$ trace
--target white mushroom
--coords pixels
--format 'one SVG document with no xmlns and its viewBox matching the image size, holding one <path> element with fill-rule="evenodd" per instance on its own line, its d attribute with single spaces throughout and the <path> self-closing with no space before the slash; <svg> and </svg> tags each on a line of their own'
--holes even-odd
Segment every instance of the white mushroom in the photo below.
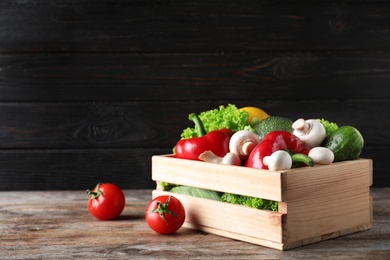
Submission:
<svg viewBox="0 0 390 260">
<path fill-rule="evenodd" d="M 241 130 L 236 132 L 232 135 L 232 136 L 229 143 L 229 150 L 231 153 L 235 153 L 242 161 L 245 161 L 248 157 L 250 153 L 253 149 L 259 142 L 260 141 L 258 136 L 254 133 L 248 130 Z"/>
<path fill-rule="evenodd" d="M 308 156 L 313 159 L 313 161 L 317 164 L 323 164 L 321 165 L 327 164 L 331 164 L 334 160 L 334 155 L 333 151 L 325 147 L 321 147 L 319 146 L 313 148 L 309 151 Z"/>
<path fill-rule="evenodd" d="M 273 153 L 269 156 L 264 156 L 263 161 L 264 165 L 268 166 L 268 169 L 274 171 L 291 169 L 292 165 L 292 160 L 291 155 L 287 152 L 283 150 L 278 150 Z"/>
<path fill-rule="evenodd" d="M 237 154 L 229 152 L 224 157 L 220 157 L 216 155 L 211 151 L 208 150 L 200 154 L 198 158 L 203 161 L 211 163 L 220 164 L 231 165 L 235 165 L 239 166 L 241 165 L 241 161 Z"/>
<path fill-rule="evenodd" d="M 325 128 L 322 124 L 322 123 L 315 119 L 310 119 L 305 121 L 304 119 L 297 119 L 292 125 L 293 130 L 294 128 L 293 134 L 296 136 L 301 140 L 302 140 L 305 145 L 306 146 L 310 148 L 318 146 L 322 143 L 326 136 L 326 132 Z"/>
</svg>

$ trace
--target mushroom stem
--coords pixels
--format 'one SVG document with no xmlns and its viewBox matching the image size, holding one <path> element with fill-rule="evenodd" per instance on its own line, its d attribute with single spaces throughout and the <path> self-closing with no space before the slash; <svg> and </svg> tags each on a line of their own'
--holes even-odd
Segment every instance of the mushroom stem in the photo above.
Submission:
<svg viewBox="0 0 390 260">
<path fill-rule="evenodd" d="M 249 156 L 250 153 L 257 144 L 257 143 L 250 141 L 243 143 L 241 147 L 241 151 L 243 155 Z"/>
<path fill-rule="evenodd" d="M 224 157 L 220 157 L 216 155 L 211 151 L 208 150 L 200 154 L 198 158 L 203 161 L 211 163 L 229 165 L 235 165 L 239 166 L 241 165 L 241 161 L 237 154 L 231 153 L 230 152 L 225 155 Z"/>
<path fill-rule="evenodd" d="M 231 153 L 235 153 L 242 160 L 240 161 L 245 161 L 248 157 L 250 153 L 253 149 L 259 142 L 260 141 L 258 136 L 254 133 L 248 130 L 242 130 L 235 132 L 232 136 L 229 143 L 229 149 Z"/>
</svg>

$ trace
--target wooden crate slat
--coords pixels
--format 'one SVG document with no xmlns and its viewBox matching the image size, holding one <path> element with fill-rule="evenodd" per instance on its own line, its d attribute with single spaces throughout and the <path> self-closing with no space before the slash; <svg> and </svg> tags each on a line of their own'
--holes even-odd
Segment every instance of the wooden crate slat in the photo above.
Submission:
<svg viewBox="0 0 390 260">
<path fill-rule="evenodd" d="M 365 187 L 355 190 L 348 190 L 344 193 L 337 194 L 331 193 L 325 196 L 320 197 L 314 196 L 287 203 L 287 222 L 285 227 L 288 234 L 285 242 L 291 242 L 319 236 L 330 233 L 355 227 L 369 225 L 372 220 L 371 213 L 372 211 L 369 187 Z"/>
<path fill-rule="evenodd" d="M 368 187 L 372 185 L 372 169 L 373 167 L 371 159 L 361 159 L 335 163 L 328 165 L 317 165 L 313 167 L 307 167 L 301 168 L 297 171 L 292 170 L 287 173 L 287 201 L 290 201 L 306 197 L 314 197 L 321 198 L 351 189 L 355 189 L 359 187 Z"/>
<path fill-rule="evenodd" d="M 152 173 L 154 181 L 166 181 L 171 183 L 233 193 L 261 198 L 265 198 L 271 194 L 267 187 L 272 187 L 276 182 L 281 189 L 277 192 L 283 200 L 279 201 L 278 212 L 266 211 L 222 202 L 162 191 L 159 185 L 153 193 L 154 197 L 163 194 L 167 194 L 178 197 L 183 203 L 188 213 L 185 226 L 218 235 L 266 246 L 277 249 L 285 250 L 309 244 L 372 228 L 372 199 L 370 195 L 370 187 L 372 183 L 372 159 L 362 159 L 336 163 L 329 165 L 298 168 L 280 172 L 214 164 L 174 158 L 171 154 L 162 156 L 152 156 Z M 247 195 L 248 187 L 252 194 Z"/>
<path fill-rule="evenodd" d="M 186 223 L 187 223 L 194 228 L 200 230 L 211 228 L 237 234 L 244 234 L 250 237 L 255 237 L 275 243 L 282 243 L 282 223 L 284 214 L 279 213 L 266 210 L 259 210 L 243 206 L 226 203 L 217 201 L 198 198 L 185 195 L 155 190 L 153 192 L 153 197 L 156 197 L 160 195 L 170 195 L 179 199 L 184 205 L 186 212 Z"/>
<path fill-rule="evenodd" d="M 241 234 L 214 228 L 213 227 L 192 225 L 194 224 L 191 223 L 184 223 L 183 227 L 199 230 L 205 232 L 216 235 L 222 236 L 228 238 L 246 242 L 271 248 L 280 250 L 284 250 L 285 246 L 281 243 L 274 242 L 269 240 Z"/>
<path fill-rule="evenodd" d="M 213 190 L 256 197 L 260 196 L 264 199 L 279 201 L 283 201 L 283 181 L 284 175 L 281 173 L 237 166 L 231 166 L 207 163 L 199 161 L 195 161 L 173 158 L 169 156 L 152 156 L 152 179 L 156 181 L 162 181 L 177 184 Z"/>
</svg>

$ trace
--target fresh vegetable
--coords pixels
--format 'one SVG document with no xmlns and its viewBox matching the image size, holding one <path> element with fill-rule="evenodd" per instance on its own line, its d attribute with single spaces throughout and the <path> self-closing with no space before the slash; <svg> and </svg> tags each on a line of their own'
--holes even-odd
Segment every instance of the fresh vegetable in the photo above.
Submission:
<svg viewBox="0 0 390 260">
<path fill-rule="evenodd" d="M 303 151 L 304 153 L 294 153 L 294 152 L 290 150 L 288 151 L 290 154 L 292 159 L 293 165 L 292 163 L 292 168 L 296 168 L 301 167 L 306 165 L 307 166 L 313 167 L 315 164 L 314 160 L 307 155 L 305 153 L 308 153 L 309 150 L 305 148 L 306 150 Z"/>
<path fill-rule="evenodd" d="M 296 153 L 290 150 L 284 151 L 286 150 L 279 150 L 274 152 L 269 156 L 265 156 L 263 159 L 263 164 L 268 167 L 268 169 L 273 171 L 286 170 L 293 168 L 302 167 L 302 165 L 314 166 L 315 164 L 314 160 L 310 157 L 307 155 L 299 153 Z"/>
<path fill-rule="evenodd" d="M 222 157 L 226 155 L 229 151 L 229 142 L 231 137 L 233 133 L 231 130 L 227 129 L 214 130 L 209 132 L 206 134 L 203 123 L 197 115 L 193 113 L 189 116 L 194 122 L 197 127 L 198 133 L 198 137 L 194 137 L 187 139 L 182 139 L 178 141 L 175 147 L 175 156 L 178 158 L 194 160 L 199 160 L 199 155 L 206 151 L 212 151 L 216 155 Z"/>
<path fill-rule="evenodd" d="M 269 168 L 267 169 L 274 171 L 291 169 L 292 167 L 292 159 L 291 155 L 287 152 L 283 150 L 279 150 L 274 152 L 269 156 L 265 156 L 263 159 L 263 164 Z"/>
<path fill-rule="evenodd" d="M 117 186 L 113 184 L 109 183 L 100 183 L 92 190 L 85 191 L 90 195 L 88 202 L 88 209 L 91 215 L 98 219 L 103 220 L 109 220 L 117 218 L 122 212 L 125 206 L 125 198 L 124 194 L 121 189 Z"/>
<path fill-rule="evenodd" d="M 165 182 L 158 182 L 158 184 L 164 191 L 168 191 L 173 188 L 179 185 L 171 183 Z"/>
<path fill-rule="evenodd" d="M 196 197 L 201 198 L 215 200 L 220 201 L 221 199 L 221 195 L 219 192 L 215 191 L 198 188 L 194 187 L 184 186 L 177 186 L 170 189 L 169 188 L 169 192 L 180 194 L 182 194 Z"/>
<path fill-rule="evenodd" d="M 241 165 L 241 161 L 238 155 L 234 153 L 228 152 L 224 157 L 220 157 L 214 154 L 212 151 L 208 150 L 199 155 L 198 159 L 202 161 L 211 163 L 227 165 L 232 165 L 239 166 Z"/>
<path fill-rule="evenodd" d="M 334 160 L 334 156 L 333 151 L 328 148 L 319 146 L 313 148 L 309 151 L 308 156 L 313 159 L 313 161 L 317 164 L 325 165 L 327 164 L 331 164 Z"/>
<path fill-rule="evenodd" d="M 293 134 L 297 136 L 303 141 L 304 145 L 310 148 L 318 146 L 322 143 L 326 136 L 326 132 L 325 128 L 318 120 L 312 119 L 305 120 L 301 118 L 301 119 L 296 120 L 292 125 L 294 129 Z"/>
<path fill-rule="evenodd" d="M 198 115 L 204 126 L 204 129 L 206 133 L 213 130 L 217 130 L 225 128 L 229 129 L 233 132 L 244 129 L 251 129 L 251 127 L 247 125 L 248 112 L 244 111 L 240 111 L 235 105 L 231 104 L 225 107 L 221 105 L 218 109 L 209 110 L 203 112 Z M 183 130 L 181 134 L 182 139 L 187 139 L 193 137 L 199 137 L 198 132 L 199 134 L 198 124 L 193 127 L 189 127 Z M 192 120 L 192 115 L 189 115 L 190 120 Z"/>
<path fill-rule="evenodd" d="M 330 135 L 329 134 L 338 128 L 338 125 L 336 123 L 328 121 L 329 120 L 321 119 L 317 119 L 324 127 L 326 131 L 326 137 Z"/>
<path fill-rule="evenodd" d="M 248 115 L 247 123 L 250 125 L 254 125 L 260 121 L 270 116 L 269 114 L 268 114 L 263 110 L 257 107 L 247 106 L 249 107 L 243 107 L 238 110 L 243 111 L 244 111 L 248 112 L 249 116 Z"/>
<path fill-rule="evenodd" d="M 248 167 L 274 170 L 284 170 L 307 165 L 312 166 L 316 164 L 329 164 L 335 161 L 350 160 L 358 157 L 363 147 L 363 139 L 357 129 L 345 128 L 339 128 L 337 124 L 323 119 L 299 119 L 294 122 L 287 118 L 278 116 L 271 116 L 261 109 L 254 107 L 244 107 L 239 109 L 230 103 L 227 107 L 221 106 L 217 109 L 206 111 L 199 114 L 190 114 L 189 119 L 195 122 L 195 127 L 186 129 L 181 133 L 182 139 L 175 146 L 177 158 L 196 159 L 208 162 L 233 165 L 243 165 Z M 221 196 L 219 192 L 166 183 L 164 187 L 170 191 L 203 198 L 214 197 L 215 200 L 220 197 L 221 201 L 263 209 L 277 210 L 277 202 L 269 201 L 251 197 L 226 193 Z M 226 142 L 222 141 L 223 145 L 216 145 L 220 141 L 212 143 L 211 147 L 217 147 L 224 151 L 218 154 L 208 146 L 209 142 L 203 142 L 212 131 L 223 132 L 230 130 L 228 139 L 230 139 L 228 149 L 225 147 Z M 184 155 L 187 151 L 191 156 Z"/>
<path fill-rule="evenodd" d="M 150 201 L 146 208 L 145 218 L 148 225 L 152 230 L 160 234 L 170 234 L 175 232 L 182 227 L 185 220 L 185 211 L 184 207 L 180 201 L 176 197 L 163 195 L 157 197 Z"/>
<path fill-rule="evenodd" d="M 282 131 L 293 132 L 292 124 L 293 122 L 289 119 L 284 117 L 276 116 L 270 116 L 253 125 L 253 132 L 257 134 L 258 135 L 260 140 L 263 139 L 264 136 L 270 132 L 275 131 Z"/>
<path fill-rule="evenodd" d="M 246 163 L 247 168 L 248 167 L 264 169 L 269 169 L 265 164 L 264 166 L 263 160 L 265 156 L 269 156 L 273 153 L 279 150 L 290 150 L 295 153 L 300 154 L 306 155 L 309 151 L 309 149 L 305 147 L 302 141 L 296 136 L 289 132 L 285 131 L 272 131 L 266 135 L 258 145 L 252 150 Z"/>
<path fill-rule="evenodd" d="M 276 201 L 266 200 L 264 199 L 247 196 L 239 195 L 228 193 L 224 193 L 221 197 L 221 201 L 224 202 L 250 207 L 258 209 L 267 210 L 277 211 L 278 209 L 278 202 Z"/>
<path fill-rule="evenodd" d="M 351 126 L 342 126 L 332 132 L 324 141 L 322 145 L 328 148 L 333 151 L 334 155 L 334 160 L 335 162 L 351 160 L 358 159 L 362 150 L 364 146 L 364 141 L 363 137 L 359 131 L 355 127 Z"/>
<path fill-rule="evenodd" d="M 277 211 L 278 202 L 274 201 L 266 200 L 264 199 L 247 196 L 231 194 L 232 193 L 222 193 L 215 191 L 198 188 L 194 187 L 182 186 L 177 186 L 169 190 L 170 192 L 192 196 L 205 199 L 209 199 L 219 201 L 241 205 L 259 209 L 261 209 Z"/>
<path fill-rule="evenodd" d="M 241 161 L 245 162 L 253 148 L 260 142 L 259 137 L 254 133 L 248 130 L 241 130 L 236 132 L 232 135 L 232 136 L 229 143 L 229 149 L 231 153 L 233 153 L 237 154 Z"/>
</svg>

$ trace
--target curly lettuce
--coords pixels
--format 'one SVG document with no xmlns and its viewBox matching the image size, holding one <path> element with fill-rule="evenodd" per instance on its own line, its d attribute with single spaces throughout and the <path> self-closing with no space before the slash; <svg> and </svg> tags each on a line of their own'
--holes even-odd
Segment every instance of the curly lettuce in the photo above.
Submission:
<svg viewBox="0 0 390 260">
<path fill-rule="evenodd" d="M 338 129 L 338 125 L 336 123 L 328 121 L 329 120 L 321 119 L 317 119 L 324 127 L 326 131 L 326 137 L 335 130 Z"/>
<path fill-rule="evenodd" d="M 221 197 L 221 201 L 224 202 L 245 206 L 258 209 L 267 210 L 277 211 L 278 209 L 278 202 L 276 201 L 266 200 L 264 199 L 247 196 L 239 195 L 228 193 L 224 193 Z"/>
<path fill-rule="evenodd" d="M 236 106 L 232 104 L 228 104 L 226 107 L 222 105 L 218 108 L 202 112 L 198 115 L 202 122 L 206 131 L 207 132 L 224 128 L 228 128 L 234 132 L 245 129 L 251 130 L 252 128 L 247 124 L 247 120 L 249 116 L 248 112 L 239 110 Z M 193 127 L 189 127 L 183 130 L 181 134 L 181 138 L 186 139 L 198 136 L 198 132 L 197 125 Z"/>
</svg>

